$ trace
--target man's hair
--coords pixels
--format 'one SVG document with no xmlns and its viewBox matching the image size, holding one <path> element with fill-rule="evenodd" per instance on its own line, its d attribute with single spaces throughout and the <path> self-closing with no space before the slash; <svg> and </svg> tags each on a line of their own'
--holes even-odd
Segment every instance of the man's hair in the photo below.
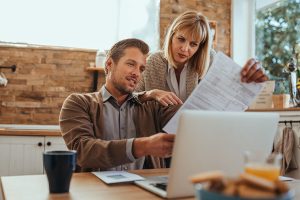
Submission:
<svg viewBox="0 0 300 200">
<path fill-rule="evenodd" d="M 128 48 L 133 47 L 137 48 L 145 55 L 147 55 L 149 52 L 149 46 L 143 41 L 139 39 L 133 38 L 129 38 L 120 41 L 113 45 L 109 51 L 106 56 L 106 60 L 110 58 L 115 62 L 113 63 L 118 63 L 121 57 L 124 56 L 124 51 Z M 107 74 L 107 69 L 105 65 L 104 71 L 105 69 L 105 74 Z"/>
<path fill-rule="evenodd" d="M 200 79 L 205 74 L 208 68 L 209 64 L 209 57 L 211 46 L 211 37 L 209 23 L 206 17 L 200 13 L 196 11 L 186 11 L 177 17 L 173 22 L 169 28 L 166 35 L 163 48 L 165 58 L 167 59 L 170 64 L 176 67 L 172 53 L 172 39 L 177 31 L 183 31 L 191 35 L 191 37 L 195 39 L 200 41 L 198 49 L 189 61 L 189 64 L 194 71 L 198 74 Z"/>
<path fill-rule="evenodd" d="M 149 46 L 143 41 L 139 39 L 133 38 L 128 38 L 130 39 L 125 39 L 118 42 L 114 44 L 107 54 L 106 59 L 111 58 L 116 64 L 124 54 L 124 51 L 128 48 L 133 47 L 137 48 L 145 55 L 147 55 L 149 52 Z M 105 71 L 107 74 L 107 70 L 105 66 Z"/>
</svg>

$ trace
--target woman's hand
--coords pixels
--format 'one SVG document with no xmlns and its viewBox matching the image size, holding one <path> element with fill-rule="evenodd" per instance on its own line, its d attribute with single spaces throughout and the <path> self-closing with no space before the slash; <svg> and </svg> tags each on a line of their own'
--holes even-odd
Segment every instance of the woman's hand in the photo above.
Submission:
<svg viewBox="0 0 300 200">
<path fill-rule="evenodd" d="M 250 58 L 244 66 L 241 72 L 241 81 L 247 83 L 254 82 L 259 83 L 264 82 L 268 80 L 268 78 L 265 73 L 265 72 L 260 63 L 260 62 L 252 58 L 251 60 Z"/>
<path fill-rule="evenodd" d="M 183 102 L 177 97 L 175 93 L 162 90 L 156 89 L 152 89 L 154 90 L 147 91 L 145 95 L 149 98 L 147 99 L 155 100 L 159 102 L 160 104 L 164 106 L 173 105 L 183 104 Z"/>
</svg>

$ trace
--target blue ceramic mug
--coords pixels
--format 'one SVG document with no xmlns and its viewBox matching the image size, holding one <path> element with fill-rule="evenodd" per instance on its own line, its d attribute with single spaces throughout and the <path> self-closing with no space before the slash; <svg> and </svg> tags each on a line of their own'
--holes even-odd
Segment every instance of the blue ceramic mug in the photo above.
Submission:
<svg viewBox="0 0 300 200">
<path fill-rule="evenodd" d="M 72 175 L 73 171 L 75 170 L 76 164 L 76 151 L 71 150 L 69 151 L 47 151 L 43 153 L 43 158 L 44 168 L 46 172 L 48 180 L 50 193 L 64 193 L 69 192 L 69 188 Z"/>
</svg>

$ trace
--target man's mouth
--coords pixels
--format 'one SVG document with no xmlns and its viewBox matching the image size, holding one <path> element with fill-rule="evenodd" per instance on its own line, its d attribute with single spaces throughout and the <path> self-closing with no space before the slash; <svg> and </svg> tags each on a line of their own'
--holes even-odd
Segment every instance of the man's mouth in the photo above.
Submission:
<svg viewBox="0 0 300 200">
<path fill-rule="evenodd" d="M 125 79 L 127 80 L 132 84 L 136 85 L 137 83 L 137 79 L 136 78 L 128 77 Z"/>
</svg>

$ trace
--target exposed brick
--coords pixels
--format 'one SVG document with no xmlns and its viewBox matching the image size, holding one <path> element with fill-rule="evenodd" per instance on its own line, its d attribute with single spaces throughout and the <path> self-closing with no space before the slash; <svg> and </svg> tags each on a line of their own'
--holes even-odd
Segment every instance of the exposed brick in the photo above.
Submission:
<svg viewBox="0 0 300 200">
<path fill-rule="evenodd" d="M 17 72 L 3 71 L 8 79 L 8 86 L 0 88 L 0 123 L 43 124 L 58 124 L 58 117 L 63 102 L 68 95 L 74 92 L 91 92 L 91 87 L 93 78 L 93 73 L 85 70 L 89 65 L 90 62 L 95 62 L 96 51 L 86 50 L 75 50 L 66 49 L 38 48 L 31 47 L 25 48 L 0 46 L 0 65 L 7 65 L 17 64 Z M 99 74 L 99 87 L 103 84 L 103 80 Z M 37 115 L 40 113 L 44 115 Z"/>
<path fill-rule="evenodd" d="M 22 101 L 20 100 L 25 101 L 32 100 L 37 101 L 41 101 L 45 99 L 45 92 L 24 92 L 20 94 L 16 97 L 16 101 Z"/>
<path fill-rule="evenodd" d="M 231 0 L 213 0 L 209 1 L 205 0 L 161 0 L 160 3 L 160 38 L 161 36 L 160 44 L 162 47 L 163 43 L 163 39 L 165 35 L 166 31 L 173 19 L 183 12 L 187 10 L 196 10 L 203 13 L 209 20 L 217 21 L 217 41 L 216 46 L 213 47 L 217 50 L 225 52 L 226 54 L 230 55 L 230 44 L 231 24 L 230 20 L 231 16 Z M 224 37 L 219 37 L 222 35 Z"/>
</svg>

